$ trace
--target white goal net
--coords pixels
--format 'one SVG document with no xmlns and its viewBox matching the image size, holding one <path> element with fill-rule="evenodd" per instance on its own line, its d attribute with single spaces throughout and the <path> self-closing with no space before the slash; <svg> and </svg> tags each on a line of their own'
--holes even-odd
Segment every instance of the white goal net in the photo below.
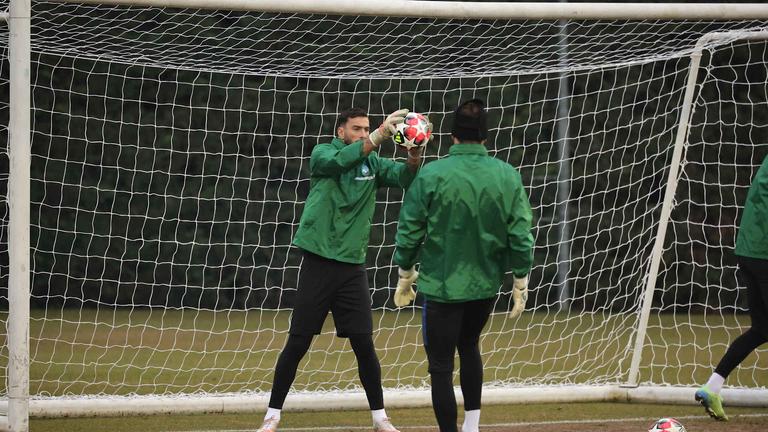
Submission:
<svg viewBox="0 0 768 432">
<path fill-rule="evenodd" d="M 510 289 L 504 286 L 481 342 L 487 388 L 594 386 L 689 387 L 705 381 L 730 342 L 749 325 L 743 285 L 736 276 L 733 248 L 741 209 L 751 179 L 768 150 L 768 42 L 728 37 L 704 43 L 679 173 L 648 322 L 640 319 L 649 272 L 678 129 L 689 120 L 682 115 L 691 61 L 698 39 L 711 32 L 767 30 L 768 21 L 647 20 L 599 21 L 437 19 L 269 13 L 90 5 L 40 1 L 32 3 L 32 91 L 30 395 L 37 400 L 248 395 L 259 398 L 269 393 L 274 365 L 286 339 L 301 255 L 291 244 L 309 188 L 308 161 L 313 145 L 331 140 L 338 112 L 353 106 L 368 109 L 373 126 L 400 106 L 430 115 L 437 133 L 426 152 L 426 164 L 449 153 L 450 113 L 461 100 L 477 97 L 486 100 L 489 112 L 489 152 L 519 168 L 534 210 L 536 247 L 528 312 L 515 322 L 507 319 Z M 383 188 L 378 194 L 367 259 L 374 318 L 374 336 L 386 392 L 426 389 L 429 383 L 420 330 L 420 306 L 396 309 L 392 300 L 397 271 L 391 260 L 402 191 Z M 312 394 L 361 391 L 349 343 L 335 336 L 330 317 L 299 368 L 293 391 Z M 8 28 L 0 32 L 0 300 L 7 311 Z M 768 352 L 761 348 L 727 380 L 732 388 L 765 390 L 768 385 Z M 0 393 L 6 394 L 8 352 L 5 335 L 0 333 Z M 393 145 L 383 145 L 381 156 L 404 159 Z M 634 346 L 640 328 L 647 329 L 640 354 Z M 631 370 L 632 358 L 641 354 L 638 370 Z"/>
</svg>

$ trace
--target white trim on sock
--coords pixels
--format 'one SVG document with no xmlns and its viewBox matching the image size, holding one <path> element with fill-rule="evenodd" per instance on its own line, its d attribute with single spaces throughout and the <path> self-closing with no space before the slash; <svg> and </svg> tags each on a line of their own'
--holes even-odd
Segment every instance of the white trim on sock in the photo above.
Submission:
<svg viewBox="0 0 768 432">
<path fill-rule="evenodd" d="M 269 407 L 268 407 L 267 411 L 265 415 L 264 420 L 268 420 L 269 419 L 274 418 L 279 420 L 281 416 L 281 411 L 282 410 Z"/>
<path fill-rule="evenodd" d="M 385 409 L 381 409 L 377 410 L 371 410 L 372 418 L 374 423 L 377 423 L 386 419 L 387 417 Z"/>
<path fill-rule="evenodd" d="M 706 384 L 706 387 L 711 391 L 717 394 L 721 392 L 723 384 L 724 384 L 725 378 L 721 376 L 717 373 L 713 373 Z"/>
<path fill-rule="evenodd" d="M 479 432 L 480 409 L 475 410 L 465 411 L 464 416 L 464 421 L 462 427 L 462 432 Z"/>
</svg>

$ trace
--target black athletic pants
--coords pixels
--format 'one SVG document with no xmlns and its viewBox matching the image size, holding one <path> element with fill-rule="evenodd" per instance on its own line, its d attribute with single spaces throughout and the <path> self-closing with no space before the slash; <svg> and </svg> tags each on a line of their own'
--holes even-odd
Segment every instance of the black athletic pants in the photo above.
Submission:
<svg viewBox="0 0 768 432">
<path fill-rule="evenodd" d="M 494 298 L 459 303 L 443 303 L 425 300 L 422 315 L 422 330 L 425 349 L 428 357 L 433 409 L 441 432 L 457 432 L 457 409 L 453 386 L 454 357 L 457 349 L 460 357 L 460 384 L 466 411 L 480 409 L 483 377 L 483 366 L 479 348 L 479 338 L 492 310 Z"/>
<path fill-rule="evenodd" d="M 368 400 L 371 410 L 384 409 L 383 394 L 381 386 L 381 367 L 373 344 L 372 331 L 371 303 L 365 265 L 345 263 L 330 259 L 305 251 L 299 276 L 298 291 L 295 298 L 289 337 L 275 367 L 273 386 L 268 407 L 281 409 L 295 377 L 300 362 L 310 347 L 314 334 L 319 334 L 330 310 L 333 315 L 338 337 L 348 337 L 357 360 L 360 379 Z"/>
<path fill-rule="evenodd" d="M 732 342 L 725 354 L 714 371 L 725 378 L 753 351 L 768 340 L 768 260 L 759 259 L 737 256 L 739 269 L 747 287 L 748 303 L 752 326 Z"/>
<path fill-rule="evenodd" d="M 311 344 L 313 335 L 300 335 L 290 334 L 284 348 L 280 355 L 275 369 L 273 385 L 270 397 L 269 408 L 282 409 L 285 400 L 289 390 L 295 378 L 298 366 Z M 349 339 L 358 363 L 358 372 L 371 410 L 384 409 L 380 364 L 374 348 L 371 334 L 349 334 Z"/>
</svg>

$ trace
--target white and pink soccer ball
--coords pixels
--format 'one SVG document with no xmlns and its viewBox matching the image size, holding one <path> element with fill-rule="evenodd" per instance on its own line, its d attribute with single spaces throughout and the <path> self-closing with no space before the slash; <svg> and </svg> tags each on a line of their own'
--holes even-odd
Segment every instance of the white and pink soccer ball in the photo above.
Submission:
<svg viewBox="0 0 768 432">
<path fill-rule="evenodd" d="M 685 427 L 677 420 L 673 418 L 661 418 L 654 423 L 648 431 L 649 432 L 686 432 Z"/>
<path fill-rule="evenodd" d="M 393 137 L 394 142 L 400 146 L 409 149 L 415 147 L 421 147 L 427 143 L 431 135 L 429 128 L 429 123 L 426 117 L 419 113 L 411 112 L 406 115 L 404 122 L 395 126 L 397 130 Z"/>
</svg>

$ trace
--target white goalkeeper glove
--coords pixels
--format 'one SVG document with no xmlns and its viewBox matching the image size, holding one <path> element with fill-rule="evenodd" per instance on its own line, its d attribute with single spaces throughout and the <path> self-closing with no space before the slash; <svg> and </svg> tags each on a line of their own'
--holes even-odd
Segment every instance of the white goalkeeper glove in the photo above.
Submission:
<svg viewBox="0 0 768 432">
<path fill-rule="evenodd" d="M 370 133 L 369 138 L 374 147 L 379 147 L 384 140 L 392 137 L 397 132 L 396 125 L 403 122 L 406 116 L 409 111 L 406 109 L 399 109 L 389 115 L 381 125 L 377 129 Z"/>
<path fill-rule="evenodd" d="M 399 276 L 397 287 L 394 298 L 395 304 L 398 307 L 408 306 L 415 298 L 416 294 L 412 287 L 413 284 L 418 277 L 418 273 L 413 267 L 407 270 L 400 268 L 398 272 Z"/>
<path fill-rule="evenodd" d="M 513 319 L 519 317 L 525 308 L 525 306 L 528 296 L 528 275 L 521 278 L 515 277 L 514 276 L 512 296 L 513 294 L 514 305 L 508 317 Z"/>
</svg>

